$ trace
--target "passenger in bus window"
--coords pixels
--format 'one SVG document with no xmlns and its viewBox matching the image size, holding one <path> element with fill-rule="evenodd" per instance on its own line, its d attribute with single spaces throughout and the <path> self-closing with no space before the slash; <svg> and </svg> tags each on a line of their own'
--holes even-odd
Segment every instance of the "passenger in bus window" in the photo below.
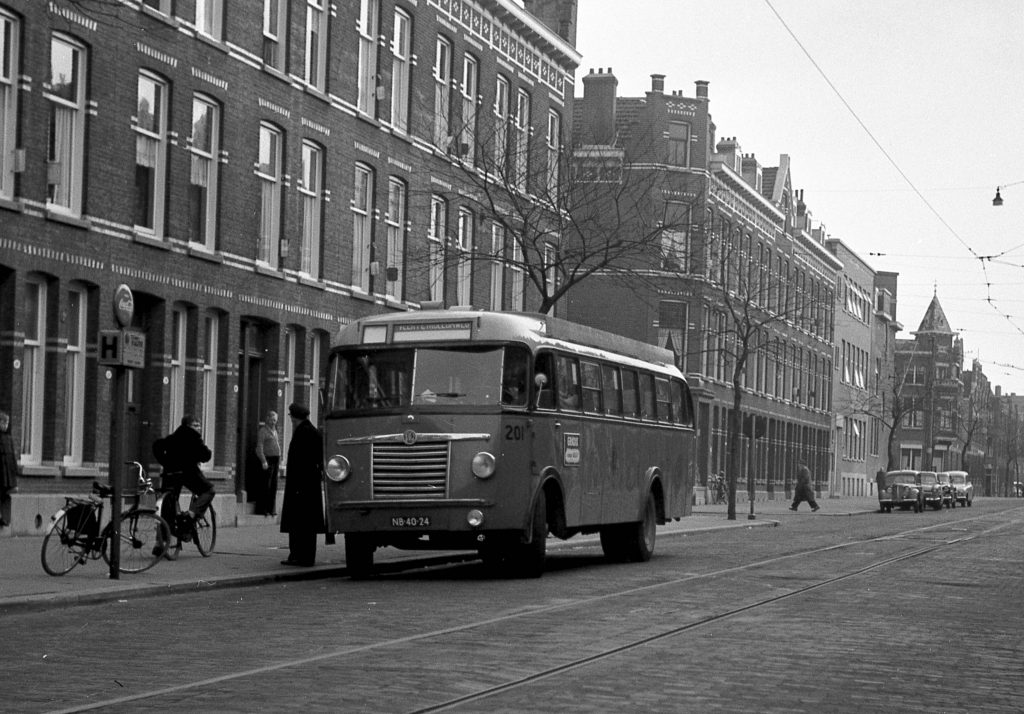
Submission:
<svg viewBox="0 0 1024 714">
<path fill-rule="evenodd" d="M 527 402 L 527 365 L 524 354 L 511 354 L 506 357 L 502 382 L 502 404 L 514 406 L 525 406 Z"/>
<path fill-rule="evenodd" d="M 556 388 L 558 392 L 558 399 L 559 407 L 565 409 L 578 410 L 580 406 L 578 369 L 575 361 L 570 358 L 561 356 L 556 359 Z"/>
</svg>

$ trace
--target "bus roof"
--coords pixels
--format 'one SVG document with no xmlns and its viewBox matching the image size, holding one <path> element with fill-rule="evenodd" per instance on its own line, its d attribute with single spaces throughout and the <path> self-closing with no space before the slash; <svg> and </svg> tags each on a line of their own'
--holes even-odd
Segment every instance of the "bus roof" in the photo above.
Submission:
<svg viewBox="0 0 1024 714">
<path fill-rule="evenodd" d="M 556 341 L 589 347 L 646 362 L 675 368 L 673 351 L 595 328 L 538 313 L 493 312 L 454 308 L 447 310 L 426 310 L 376 315 L 363 318 L 341 328 L 337 345 L 415 343 L 415 342 L 468 340 L 485 341 L 519 341 L 534 345 L 547 344 Z M 375 326 L 381 328 L 375 337 L 367 338 Z"/>
</svg>

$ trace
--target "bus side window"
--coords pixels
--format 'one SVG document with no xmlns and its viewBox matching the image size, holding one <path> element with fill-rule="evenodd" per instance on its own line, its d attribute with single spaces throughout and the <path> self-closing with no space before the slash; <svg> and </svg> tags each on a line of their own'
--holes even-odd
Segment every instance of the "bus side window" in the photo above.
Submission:
<svg viewBox="0 0 1024 714">
<path fill-rule="evenodd" d="M 583 409 L 588 412 L 602 412 L 602 394 L 601 371 L 600 365 L 596 363 L 585 361 L 581 362 L 582 381 Z"/>
<path fill-rule="evenodd" d="M 659 421 L 673 421 L 674 417 L 672 409 L 672 397 L 668 379 L 662 378 L 655 378 L 657 406 L 657 416 Z"/>
<path fill-rule="evenodd" d="M 622 396 L 623 412 L 626 416 L 635 418 L 640 416 L 639 405 L 639 393 L 638 376 L 636 372 L 632 370 L 622 370 Z"/>
<path fill-rule="evenodd" d="M 686 384 L 675 380 L 671 383 L 672 391 L 673 411 L 676 417 L 675 421 L 685 426 L 693 427 L 693 417 L 689 391 Z"/>
<path fill-rule="evenodd" d="M 551 409 L 555 407 L 553 378 L 556 372 L 552 353 L 538 353 L 535 362 L 535 382 L 537 390 L 536 406 L 540 408 Z M 545 378 L 539 381 L 540 376 Z"/>
<path fill-rule="evenodd" d="M 622 415 L 621 394 L 621 388 L 618 368 L 612 365 L 604 364 L 602 368 L 603 401 L 605 413 L 617 415 Z"/>
<path fill-rule="evenodd" d="M 580 410 L 580 398 L 579 369 L 575 359 L 567 356 L 559 355 L 556 358 L 556 388 L 558 392 L 558 406 L 563 409 Z"/>
<path fill-rule="evenodd" d="M 640 377 L 641 400 L 640 404 L 641 408 L 641 418 L 655 420 L 654 378 L 651 374 L 643 373 Z"/>
</svg>

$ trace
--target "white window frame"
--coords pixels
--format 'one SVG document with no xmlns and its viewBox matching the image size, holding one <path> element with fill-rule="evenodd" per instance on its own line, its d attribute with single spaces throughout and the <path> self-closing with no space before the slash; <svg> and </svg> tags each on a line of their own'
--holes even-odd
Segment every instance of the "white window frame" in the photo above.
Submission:
<svg viewBox="0 0 1024 714">
<path fill-rule="evenodd" d="M 326 85 L 326 57 L 327 51 L 328 17 L 326 7 L 326 0 L 307 0 L 305 34 L 304 63 L 304 73 L 303 77 L 306 83 L 318 91 L 325 91 Z"/>
<path fill-rule="evenodd" d="M 545 241 L 543 248 L 543 264 L 545 280 L 549 297 L 556 293 L 558 285 L 557 262 L 557 248 L 553 243 Z M 549 308 L 547 315 L 554 316 L 555 305 L 553 303 Z"/>
<path fill-rule="evenodd" d="M 463 58 L 463 76 L 461 84 L 461 124 L 456 154 L 471 165 L 475 162 L 477 134 L 477 122 L 476 105 L 478 89 L 479 71 L 479 62 L 475 57 L 467 53 Z"/>
<path fill-rule="evenodd" d="M 351 206 L 353 217 L 353 243 L 351 285 L 367 294 L 370 289 L 370 257 L 374 211 L 375 191 L 375 173 L 373 167 L 358 162 L 355 166 L 354 191 Z"/>
<path fill-rule="evenodd" d="M 0 198 L 12 199 L 14 195 L 16 161 L 15 161 L 18 106 L 18 96 L 17 83 L 20 72 L 20 24 L 17 18 L 0 8 Z"/>
<path fill-rule="evenodd" d="M 219 355 L 219 344 L 220 316 L 215 313 L 207 313 L 204 318 L 205 336 L 205 347 L 202 363 L 202 386 L 201 419 L 204 441 L 212 453 L 216 454 L 217 396 L 218 383 L 217 366 Z"/>
<path fill-rule="evenodd" d="M 520 87 L 517 91 L 516 99 L 514 155 L 515 169 L 512 178 L 514 186 L 522 191 L 527 191 L 527 177 L 529 169 L 529 145 L 531 98 L 529 93 Z"/>
<path fill-rule="evenodd" d="M 308 390 L 309 398 L 308 403 L 310 411 L 309 419 L 314 426 L 320 423 L 320 376 L 322 368 L 322 332 L 312 331 L 309 345 L 310 359 L 310 371 L 308 377 Z"/>
<path fill-rule="evenodd" d="M 556 203 L 558 198 L 560 177 L 561 124 L 561 117 L 557 111 L 550 109 L 548 115 L 546 144 L 547 152 L 546 181 L 547 197 L 552 203 Z"/>
<path fill-rule="evenodd" d="M 509 148 L 508 141 L 508 135 L 511 89 L 510 81 L 502 75 L 498 75 L 496 81 L 494 111 L 494 168 L 497 173 L 504 173 L 507 166 Z"/>
<path fill-rule="evenodd" d="M 456 268 L 456 304 L 464 306 L 472 305 L 472 282 L 473 262 L 475 247 L 475 216 L 471 211 L 465 208 L 459 208 L 458 215 L 458 233 L 457 238 L 458 262 Z"/>
<path fill-rule="evenodd" d="M 282 376 L 282 387 L 283 403 L 290 406 L 295 400 L 297 337 L 296 330 L 288 326 L 284 333 Z M 290 419 L 286 419 L 283 425 L 282 455 L 286 455 L 288 446 L 293 432 L 292 424 Z"/>
<path fill-rule="evenodd" d="M 387 237 L 385 275 L 385 292 L 388 297 L 400 301 L 404 295 L 404 274 L 405 270 L 404 259 L 406 241 L 407 221 L 406 217 L 408 188 L 404 181 L 395 177 L 390 177 L 388 184 L 388 208 L 385 218 Z M 397 278 L 394 282 L 387 279 L 387 272 L 388 268 L 395 268 L 397 272 Z"/>
<path fill-rule="evenodd" d="M 195 0 L 195 26 L 198 33 L 209 38 L 219 41 L 222 37 L 223 17 L 223 0 Z"/>
<path fill-rule="evenodd" d="M 275 269 L 279 268 L 281 232 L 281 220 L 283 185 L 283 155 L 284 133 L 278 126 L 262 121 L 259 127 L 258 156 L 255 173 L 260 183 L 260 206 L 259 239 L 257 255 L 257 263 Z"/>
<path fill-rule="evenodd" d="M 264 0 L 263 31 L 263 47 L 262 58 L 265 65 L 281 72 L 286 71 L 287 41 L 287 16 L 288 0 Z"/>
<path fill-rule="evenodd" d="M 166 15 L 170 15 L 172 11 L 172 4 L 173 0 L 144 0 L 144 5 L 155 12 L 156 12 Z"/>
<path fill-rule="evenodd" d="M 138 76 L 137 99 L 137 115 L 132 119 L 136 142 L 135 230 L 161 239 L 164 233 L 167 168 L 167 118 L 169 91 L 166 79 L 142 69 Z M 149 171 L 149 179 L 145 188 L 138 185 L 139 171 Z M 145 216 L 141 216 L 138 208 L 142 190 L 146 194 L 144 198 L 147 208 Z M 144 102 L 151 102 L 156 105 L 147 115 L 143 113 Z"/>
<path fill-rule="evenodd" d="M 435 58 L 433 74 L 435 86 L 434 97 L 434 128 L 433 132 L 434 144 L 445 151 L 451 139 L 450 119 L 451 115 L 452 44 L 446 37 L 438 36 L 436 41 Z"/>
<path fill-rule="evenodd" d="M 391 48 L 392 54 L 391 122 L 393 129 L 407 134 L 409 130 L 409 96 L 411 77 L 411 43 L 412 19 L 410 15 L 401 9 L 395 9 L 394 26 Z"/>
<path fill-rule="evenodd" d="M 298 188 L 302 199 L 303 209 L 302 240 L 300 262 L 300 272 L 315 278 L 320 278 L 320 249 L 322 237 L 323 179 L 325 153 L 322 147 L 310 141 L 302 141 L 302 178 Z"/>
<path fill-rule="evenodd" d="M 184 415 L 186 370 L 187 360 L 188 312 L 184 306 L 174 306 L 171 311 L 171 322 L 169 352 L 168 383 L 169 387 L 168 394 L 169 405 L 168 414 L 168 423 L 173 427 L 177 426 Z"/>
<path fill-rule="evenodd" d="M 25 331 L 22 365 L 23 379 L 21 425 L 22 442 L 21 449 L 21 464 L 41 464 L 42 456 L 45 396 L 47 300 L 48 286 L 42 278 L 29 278 L 25 285 L 24 324 L 33 328 L 33 332 Z M 29 297 L 35 297 L 31 303 Z"/>
<path fill-rule="evenodd" d="M 50 60 L 48 81 L 44 85 L 44 96 L 49 102 L 49 132 L 47 162 L 47 210 L 74 216 L 81 216 L 84 175 L 84 154 L 86 111 L 86 79 L 88 75 L 88 52 L 84 45 L 68 36 L 60 33 L 52 33 L 50 45 Z M 59 91 L 55 88 L 53 73 L 55 69 L 56 53 L 70 53 L 72 77 L 67 90 Z"/>
<path fill-rule="evenodd" d="M 514 238 L 511 242 L 510 285 L 510 309 L 514 311 L 523 311 L 525 306 L 525 271 L 523 265 L 523 258 L 522 247 L 518 239 Z"/>
<path fill-rule="evenodd" d="M 493 221 L 491 225 L 490 292 L 489 309 L 493 311 L 499 311 L 503 310 L 504 290 L 504 276 L 505 264 L 504 260 L 506 239 L 506 229 L 500 222 Z"/>
<path fill-rule="evenodd" d="M 201 192 L 202 214 L 198 219 L 198 225 L 190 226 L 190 240 L 210 251 L 214 250 L 217 227 L 217 202 L 219 173 L 220 105 L 210 97 L 198 93 L 193 95 L 192 130 L 188 145 L 191 156 L 190 185 L 190 192 Z M 205 112 L 206 121 L 202 123 L 201 118 Z M 201 131 L 196 128 L 204 125 Z M 190 201 L 195 201 L 194 197 L 190 197 Z"/>
<path fill-rule="evenodd" d="M 443 302 L 445 290 L 445 267 L 444 263 L 445 253 L 447 214 L 447 201 L 442 197 L 436 194 L 431 197 L 431 210 L 428 234 L 428 283 L 430 300 Z"/>
<path fill-rule="evenodd" d="M 67 326 L 65 354 L 65 392 L 64 401 L 65 426 L 64 463 L 68 465 L 78 465 L 82 464 L 83 448 L 83 429 L 85 422 L 86 336 L 87 332 L 88 294 L 83 287 L 71 286 L 68 291 L 67 319 L 64 321 Z"/>
<path fill-rule="evenodd" d="M 357 110 L 372 117 L 376 117 L 377 97 L 377 85 L 378 43 L 380 8 L 379 0 L 360 0 L 360 13 L 358 26 L 359 42 L 357 81 Z"/>
</svg>

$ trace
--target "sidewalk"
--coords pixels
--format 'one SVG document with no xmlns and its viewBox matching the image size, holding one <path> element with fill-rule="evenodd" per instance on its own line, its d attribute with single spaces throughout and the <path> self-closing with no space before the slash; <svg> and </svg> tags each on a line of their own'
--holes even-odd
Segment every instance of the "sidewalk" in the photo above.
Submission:
<svg viewBox="0 0 1024 714">
<path fill-rule="evenodd" d="M 204 559 L 192 543 L 184 547 L 177 561 L 163 561 L 141 574 L 121 574 L 118 579 L 109 579 L 109 567 L 103 560 L 89 561 L 61 577 L 48 576 L 41 567 L 42 536 L 15 536 L 0 539 L 0 615 L 15 610 L 35 610 L 79 604 L 120 601 L 175 592 L 337 576 L 345 574 L 344 541 L 340 535 L 335 545 L 324 545 L 321 537 L 314 568 L 297 568 L 279 564 L 287 555 L 287 536 L 279 532 L 277 523 L 259 516 L 238 516 L 236 527 L 219 527 L 214 555 Z M 670 537 L 674 534 L 727 528 L 780 526 L 797 518 L 850 515 L 878 510 L 876 499 L 852 497 L 833 499 L 820 499 L 821 510 L 813 514 L 805 503 L 797 513 L 788 510 L 788 501 L 755 502 L 755 520 L 748 520 L 749 503 L 738 503 L 734 522 L 726 519 L 726 505 L 696 505 L 693 515 L 658 528 L 658 537 Z M 475 559 L 475 552 L 403 551 L 387 548 L 376 551 L 375 559 L 378 569 L 401 566 L 403 562 L 433 563 Z M 552 552 L 590 540 L 598 540 L 596 535 L 548 541 Z"/>
</svg>

